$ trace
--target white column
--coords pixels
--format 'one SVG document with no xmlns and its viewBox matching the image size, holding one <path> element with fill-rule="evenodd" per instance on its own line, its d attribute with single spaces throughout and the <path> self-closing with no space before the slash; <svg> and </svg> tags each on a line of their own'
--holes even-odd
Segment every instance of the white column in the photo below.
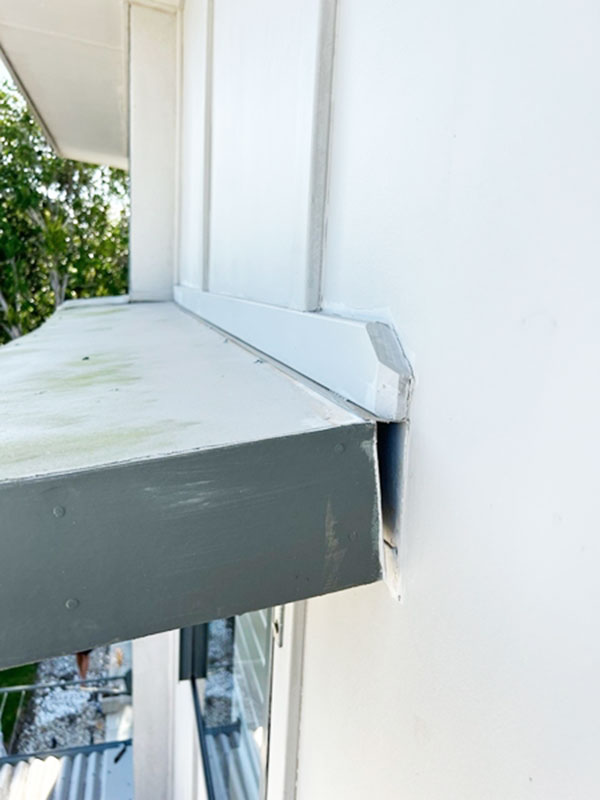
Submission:
<svg viewBox="0 0 600 800">
<path fill-rule="evenodd" d="M 133 643 L 134 774 L 135 797 L 141 800 L 176 800 L 173 796 L 174 774 L 173 766 L 174 754 L 174 726 L 175 694 L 177 679 L 179 631 L 173 631 L 137 639 Z"/>
<path fill-rule="evenodd" d="M 133 4 L 130 8 L 130 137 L 131 213 L 130 256 L 130 294 L 133 300 L 162 300 L 171 298 L 175 264 L 175 198 L 177 175 L 177 12 Z"/>
</svg>

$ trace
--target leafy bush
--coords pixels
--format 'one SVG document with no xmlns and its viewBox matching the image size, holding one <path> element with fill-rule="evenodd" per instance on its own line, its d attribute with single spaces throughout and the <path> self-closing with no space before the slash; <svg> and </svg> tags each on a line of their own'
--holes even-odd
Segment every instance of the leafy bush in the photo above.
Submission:
<svg viewBox="0 0 600 800">
<path fill-rule="evenodd" d="M 41 129 L 15 88 L 6 82 L 0 88 L 0 343 L 17 337 L 33 329 L 66 299 L 121 294 L 127 291 L 129 200 L 128 175 L 123 171 L 104 166 L 94 166 L 58 157 L 47 143 Z"/>
</svg>

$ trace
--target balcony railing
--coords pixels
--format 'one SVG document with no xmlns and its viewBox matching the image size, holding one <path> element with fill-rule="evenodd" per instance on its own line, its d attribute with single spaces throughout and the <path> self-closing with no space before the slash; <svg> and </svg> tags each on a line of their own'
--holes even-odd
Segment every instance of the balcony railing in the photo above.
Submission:
<svg viewBox="0 0 600 800">
<path fill-rule="evenodd" d="M 30 701 L 38 691 L 80 686 L 85 691 L 106 695 L 116 695 L 126 693 L 128 688 L 126 679 L 121 676 L 112 676 L 110 677 L 103 677 L 54 682 L 42 682 L 34 684 L 0 687 L 0 745 L 2 744 L 3 717 L 8 707 L 9 698 L 14 695 L 18 696 L 17 705 L 13 722 L 4 745 L 7 756 L 15 755 L 15 748 L 23 717 Z M 0 758 L 5 756 L 0 746 Z"/>
</svg>

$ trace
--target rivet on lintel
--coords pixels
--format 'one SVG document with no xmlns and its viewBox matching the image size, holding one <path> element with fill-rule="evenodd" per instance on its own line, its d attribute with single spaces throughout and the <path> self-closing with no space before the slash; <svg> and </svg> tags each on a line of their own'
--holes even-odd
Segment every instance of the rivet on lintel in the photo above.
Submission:
<svg viewBox="0 0 600 800">
<path fill-rule="evenodd" d="M 79 605 L 80 604 L 78 599 L 74 598 L 68 598 L 65 603 L 65 607 L 69 610 L 75 610 Z"/>
<path fill-rule="evenodd" d="M 53 508 L 52 512 L 53 514 L 56 518 L 60 518 L 64 516 L 66 512 L 65 508 L 60 505 L 58 505 Z"/>
<path fill-rule="evenodd" d="M 342 454 L 345 450 L 345 445 L 341 443 L 339 443 L 334 446 L 334 452 L 337 454 Z"/>
</svg>

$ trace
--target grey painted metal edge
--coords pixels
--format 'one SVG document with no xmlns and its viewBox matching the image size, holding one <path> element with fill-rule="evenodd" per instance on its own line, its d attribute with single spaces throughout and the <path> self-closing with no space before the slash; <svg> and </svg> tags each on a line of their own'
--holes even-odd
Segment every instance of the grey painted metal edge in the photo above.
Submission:
<svg viewBox="0 0 600 800">
<path fill-rule="evenodd" d="M 0 485 L 2 557 L 0 561 L 0 668 L 95 646 L 307 598 L 378 580 L 381 576 L 379 553 L 380 510 L 374 422 L 367 422 L 320 431 L 67 474 L 17 480 Z M 56 517 L 52 510 L 60 506 L 65 513 Z"/>
</svg>

